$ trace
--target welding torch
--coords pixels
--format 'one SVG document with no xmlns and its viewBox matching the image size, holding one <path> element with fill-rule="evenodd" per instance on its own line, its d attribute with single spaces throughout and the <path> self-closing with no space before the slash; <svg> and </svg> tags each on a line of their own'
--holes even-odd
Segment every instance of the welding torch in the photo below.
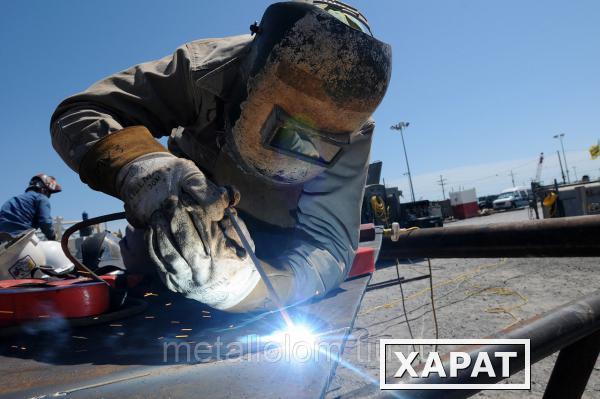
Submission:
<svg viewBox="0 0 600 399">
<path fill-rule="evenodd" d="M 272 300 L 288 327 L 292 327 L 293 323 L 291 318 L 286 310 L 284 305 L 277 293 L 272 283 L 261 262 L 256 255 L 251 246 L 247 237 L 246 237 L 237 220 L 235 212 L 233 212 L 231 208 L 227 208 L 225 211 L 229 217 L 235 230 L 239 237 L 245 250 L 248 254 L 253 262 L 255 267 L 259 273 L 267 289 Z"/>
</svg>

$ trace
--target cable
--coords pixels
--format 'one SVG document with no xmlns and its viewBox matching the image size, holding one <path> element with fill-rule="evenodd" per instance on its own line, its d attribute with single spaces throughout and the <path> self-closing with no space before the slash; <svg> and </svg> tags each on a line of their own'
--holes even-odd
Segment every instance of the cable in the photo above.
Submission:
<svg viewBox="0 0 600 399">
<path fill-rule="evenodd" d="M 434 322 L 435 334 L 436 341 L 439 337 L 439 330 L 437 316 L 435 307 L 435 303 L 433 289 L 432 273 L 431 262 L 429 258 L 427 258 L 429 273 L 430 293 L 432 313 Z M 437 352 L 437 342 L 434 348 L 434 352 Z"/>
<path fill-rule="evenodd" d="M 451 279 L 443 281 L 432 286 L 435 288 L 438 288 L 446 285 L 464 281 L 476 276 L 480 271 L 487 269 L 492 269 L 500 266 L 506 262 L 508 258 L 502 258 L 501 260 L 495 263 L 484 265 L 482 265 L 475 269 L 475 270 L 463 273 Z M 358 314 L 361 316 L 370 313 L 373 311 L 378 310 L 382 308 L 390 308 L 401 301 L 395 300 L 384 304 L 375 306 L 366 310 Z M 406 296 L 406 300 L 410 300 L 415 298 L 428 292 L 430 289 L 429 287 L 421 290 L 407 297 Z"/>
<path fill-rule="evenodd" d="M 486 287 L 488 288 L 480 289 L 465 296 L 465 299 L 473 296 L 488 293 L 494 294 L 502 296 L 515 296 L 521 298 L 521 303 L 511 306 L 488 307 L 484 309 L 485 312 L 495 314 L 501 313 L 506 314 L 510 316 L 514 319 L 514 322 L 504 328 L 508 328 L 517 323 L 521 320 L 511 312 L 521 308 L 529 302 L 529 299 L 517 291 L 513 289 L 506 287 Z"/>
<path fill-rule="evenodd" d="M 399 272 L 399 262 L 397 258 L 396 260 L 396 266 L 397 278 L 398 278 L 401 295 L 403 311 L 404 313 L 405 319 L 407 326 L 411 339 L 412 340 L 414 340 L 414 338 L 410 324 L 408 318 L 407 310 L 406 309 L 404 295 L 401 278 Z M 418 352 L 417 351 L 415 346 L 413 342 L 412 346 L 414 352 Z"/>
<path fill-rule="evenodd" d="M 453 180 L 450 178 L 449 184 L 454 184 L 471 183 L 486 180 L 492 179 L 497 177 L 500 178 L 504 178 L 504 174 L 509 172 L 512 170 L 519 169 L 526 166 L 530 166 L 534 162 L 538 162 L 538 158 L 530 160 L 515 167 L 497 172 L 496 174 L 486 176 L 473 179 L 469 179 Z"/>
<path fill-rule="evenodd" d="M 72 255 L 68 247 L 69 237 L 75 232 L 83 228 L 93 225 L 116 220 L 124 219 L 126 216 L 125 212 L 119 212 L 89 219 L 76 223 L 67 229 L 64 233 L 61 240 L 61 247 L 68 259 L 72 262 L 79 273 L 90 276 L 92 279 L 105 284 L 112 289 L 112 288 L 108 282 L 102 279 L 86 266 L 81 263 L 76 257 Z"/>
</svg>

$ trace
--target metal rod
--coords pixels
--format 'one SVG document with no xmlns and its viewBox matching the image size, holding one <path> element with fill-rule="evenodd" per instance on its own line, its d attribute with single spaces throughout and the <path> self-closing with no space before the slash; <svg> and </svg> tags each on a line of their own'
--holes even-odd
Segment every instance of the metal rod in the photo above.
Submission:
<svg viewBox="0 0 600 399">
<path fill-rule="evenodd" d="M 600 331 L 596 332 L 562 349 L 559 354 L 555 364 L 544 394 L 543 399 L 581 398 L 594 367 L 600 352 Z"/>
<path fill-rule="evenodd" d="M 408 279 L 403 277 L 399 280 L 396 278 L 377 283 L 370 284 L 367 286 L 366 291 L 369 291 L 388 287 L 400 284 L 403 284 L 430 278 L 430 274 L 425 274 L 417 277 L 409 278 Z"/>
<path fill-rule="evenodd" d="M 380 258 L 487 258 L 510 257 L 595 257 L 600 256 L 600 215 L 583 216 L 538 220 L 529 220 L 524 222 L 421 229 L 409 231 L 401 234 L 399 240 L 394 242 L 387 238 L 383 241 Z"/>
<path fill-rule="evenodd" d="M 235 215 L 230 208 L 226 208 L 226 213 L 229 217 L 236 232 L 240 238 L 243 246 L 253 262 L 263 281 L 272 299 L 289 328 L 293 325 L 292 320 L 285 308 L 283 303 L 278 295 L 267 274 L 263 267 L 261 262 L 256 255 L 244 233 L 238 223 Z"/>
<path fill-rule="evenodd" d="M 532 364 L 541 360 L 548 356 L 600 331 L 600 291 L 596 291 L 590 295 L 568 303 L 546 313 L 518 323 L 513 326 L 498 332 L 489 338 L 505 339 L 530 339 L 530 359 Z M 499 375 L 490 378 L 487 374 L 478 378 L 471 378 L 470 375 L 478 353 L 485 351 L 489 353 L 501 350 L 523 352 L 522 346 L 498 345 L 474 345 L 462 350 L 469 353 L 471 360 L 471 365 L 458 374 L 456 383 L 495 383 L 504 379 Z M 390 397 L 400 395 L 407 398 L 432 399 L 441 397 L 440 391 L 432 390 L 406 391 L 390 392 Z M 476 394 L 479 390 L 449 390 L 443 392 L 443 399 L 466 398 Z M 438 374 L 433 373 L 427 378 L 416 378 L 405 382 L 429 384 L 448 382 L 440 378 Z M 511 361 L 510 376 L 525 368 L 523 356 L 519 356 L 515 362 Z M 499 367 L 500 360 L 492 355 L 490 359 L 495 370 Z M 447 357 L 443 358 L 445 370 L 450 370 Z"/>
</svg>

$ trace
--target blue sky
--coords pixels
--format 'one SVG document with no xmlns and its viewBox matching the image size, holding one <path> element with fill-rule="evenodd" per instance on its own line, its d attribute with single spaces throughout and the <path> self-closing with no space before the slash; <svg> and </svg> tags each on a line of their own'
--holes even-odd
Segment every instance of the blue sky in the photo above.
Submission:
<svg viewBox="0 0 600 399">
<path fill-rule="evenodd" d="M 408 194 L 400 137 L 388 127 L 402 120 L 411 122 L 405 135 L 417 197 L 441 198 L 441 190 L 434 180 L 444 173 L 450 187 L 476 187 L 479 194 L 491 193 L 512 185 L 508 174 L 512 168 L 519 185 L 534 176 L 537 157 L 542 150 L 548 156 L 542 178 L 547 181 L 559 176 L 555 152 L 560 146 L 551 136 L 564 131 L 569 166 L 576 166 L 579 175 L 587 171 L 594 177 L 600 173 L 600 160 L 590 161 L 585 152 L 600 136 L 600 52 L 598 48 L 600 3 L 594 0 L 529 2 L 517 1 L 353 1 L 368 17 L 376 36 L 392 45 L 394 58 L 391 86 L 375 117 L 377 126 L 371 159 L 383 160 L 385 181 L 396 184 Z M 51 148 L 48 121 L 56 105 L 66 96 L 82 90 L 103 77 L 137 63 L 166 56 L 181 44 L 195 39 L 246 33 L 253 20 L 259 20 L 269 1 L 142 1 L 6 0 L 0 14 L 0 101 L 2 180 L 0 196 L 1 201 L 23 190 L 29 178 L 40 170 L 56 175 L 65 191 L 52 199 L 53 213 L 74 220 L 85 208 L 92 216 L 121 210 L 121 202 L 86 188 Z"/>
</svg>

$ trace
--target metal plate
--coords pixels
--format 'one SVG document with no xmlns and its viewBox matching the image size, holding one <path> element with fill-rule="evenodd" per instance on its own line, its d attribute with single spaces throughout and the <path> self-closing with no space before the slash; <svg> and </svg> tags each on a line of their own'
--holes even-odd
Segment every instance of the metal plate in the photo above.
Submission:
<svg viewBox="0 0 600 399">
<path fill-rule="evenodd" d="M 321 342 L 330 349 L 333 355 L 311 356 L 310 360 L 299 361 L 259 342 L 258 337 L 270 334 L 282 324 L 278 314 L 256 316 L 227 314 L 208 309 L 197 302 L 163 292 L 145 297 L 150 305 L 142 314 L 109 324 L 72 328 L 65 320 L 53 319 L 42 324 L 24 326 L 21 333 L 10 338 L 2 338 L 0 345 L 0 397 L 23 398 L 66 393 L 63 397 L 78 398 L 168 397 L 173 398 L 205 397 L 222 398 L 235 396 L 271 398 L 284 397 L 312 398 L 322 396 L 334 371 L 346 338 L 351 329 L 370 275 L 345 282 L 334 292 L 322 300 L 295 308 L 292 313 L 293 319 L 304 319 L 316 328 Z"/>
</svg>

